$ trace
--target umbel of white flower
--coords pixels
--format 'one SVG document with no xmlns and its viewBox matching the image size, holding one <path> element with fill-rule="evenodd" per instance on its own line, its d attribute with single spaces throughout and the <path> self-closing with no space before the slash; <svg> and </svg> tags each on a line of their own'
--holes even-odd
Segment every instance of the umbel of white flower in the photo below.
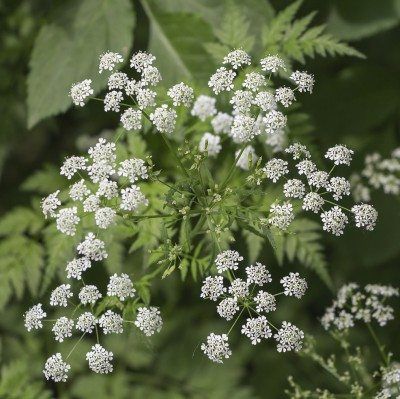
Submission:
<svg viewBox="0 0 400 399">
<path fill-rule="evenodd" d="M 291 273 L 280 280 L 284 290 L 275 294 L 271 293 L 269 288 L 263 288 L 272 282 L 271 274 L 263 264 L 258 262 L 243 268 L 239 265 L 244 259 L 236 250 L 227 250 L 218 254 L 215 260 L 215 268 L 218 275 L 206 277 L 203 282 L 200 297 L 214 301 L 220 300 L 216 307 L 217 314 L 227 321 L 231 321 L 232 326 L 226 334 L 211 333 L 201 347 L 206 356 L 214 362 L 221 363 L 233 354 L 229 347 L 228 336 L 233 327 L 244 315 L 250 315 L 241 326 L 241 333 L 248 338 L 252 345 L 256 345 L 269 338 L 275 338 L 278 352 L 291 351 L 301 350 L 304 333 L 294 325 L 285 321 L 280 328 L 275 327 L 270 317 L 271 312 L 275 311 L 277 307 L 277 298 L 281 295 L 292 296 L 299 299 L 305 295 L 307 288 L 307 282 L 297 273 Z M 225 277 L 230 280 L 229 286 L 225 287 Z M 237 277 L 244 272 L 245 278 Z"/>
</svg>

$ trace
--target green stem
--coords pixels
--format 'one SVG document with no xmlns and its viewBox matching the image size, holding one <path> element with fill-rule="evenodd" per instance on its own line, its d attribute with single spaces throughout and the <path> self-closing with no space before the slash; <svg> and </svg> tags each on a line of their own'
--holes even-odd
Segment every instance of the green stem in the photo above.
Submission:
<svg viewBox="0 0 400 399">
<path fill-rule="evenodd" d="M 229 182 L 234 173 L 235 169 L 237 163 L 244 151 L 246 147 L 246 145 L 245 143 L 236 157 L 225 179 L 221 185 L 221 190 L 223 190 Z"/>
<path fill-rule="evenodd" d="M 383 347 L 378 338 L 373 328 L 370 323 L 366 323 L 369 331 L 374 341 L 378 348 L 380 354 L 385 365 L 388 366 L 389 363 L 386 355 L 383 349 Z"/>
</svg>

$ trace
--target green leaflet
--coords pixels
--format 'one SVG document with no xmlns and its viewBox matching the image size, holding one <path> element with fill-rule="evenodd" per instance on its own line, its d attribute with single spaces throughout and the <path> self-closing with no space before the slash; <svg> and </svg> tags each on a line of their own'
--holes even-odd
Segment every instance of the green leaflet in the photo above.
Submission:
<svg viewBox="0 0 400 399">
<path fill-rule="evenodd" d="M 132 44 L 135 16 L 129 0 L 86 0 L 82 1 L 67 2 L 59 11 L 57 18 L 42 27 L 36 39 L 30 61 L 30 72 L 28 78 L 28 96 L 27 100 L 28 114 L 28 128 L 32 127 L 44 118 L 66 111 L 72 105 L 68 93 L 71 85 L 76 82 L 88 78 L 93 79 L 93 85 L 96 93 L 106 84 L 106 76 L 98 74 L 98 58 L 101 53 L 108 50 L 118 52 L 126 56 Z"/>
<path fill-rule="evenodd" d="M 332 281 L 327 269 L 328 267 L 324 252 L 324 248 L 320 241 L 321 237 L 321 227 L 317 222 L 304 218 L 294 219 L 290 227 L 290 233 L 282 235 L 276 236 L 277 248 L 277 257 L 280 264 L 284 262 L 285 258 L 292 263 L 296 261 L 314 271 L 324 282 L 330 288 L 334 287 Z"/>
</svg>

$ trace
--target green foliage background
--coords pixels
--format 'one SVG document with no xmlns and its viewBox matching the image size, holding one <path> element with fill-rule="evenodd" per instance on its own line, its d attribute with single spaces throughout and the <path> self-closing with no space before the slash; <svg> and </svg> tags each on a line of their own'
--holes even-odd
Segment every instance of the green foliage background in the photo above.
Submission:
<svg viewBox="0 0 400 399">
<path fill-rule="evenodd" d="M 314 95 L 303 98 L 302 110 L 292 117 L 293 137 L 310 144 L 316 154 L 337 143 L 347 144 L 357 152 L 353 168 L 360 169 L 365 153 L 378 151 L 385 155 L 400 144 L 400 0 L 365 0 L 297 1 L 231 0 L 80 0 L 76 1 L 4 0 L 0 4 L 0 110 L 0 214 L 0 306 L 1 310 L 0 327 L 0 398 L 12 399 L 57 398 L 69 399 L 104 398 L 282 398 L 289 374 L 306 386 L 315 386 L 315 381 L 332 388 L 336 384 L 305 359 L 292 354 L 278 355 L 268 343 L 255 350 L 235 336 L 236 350 L 232 359 L 222 366 L 211 365 L 195 347 L 217 321 L 213 310 L 198 301 L 199 285 L 190 278 L 182 284 L 178 275 L 173 274 L 166 280 L 153 282 L 152 297 L 163 309 L 165 327 L 158 337 L 149 341 L 133 333 L 121 339 L 108 339 L 117 361 L 115 374 L 105 377 L 89 374 L 81 359 L 85 344 L 71 357 L 75 375 L 67 384 L 45 384 L 41 372 L 43 361 L 57 349 L 48 333 L 26 334 L 21 317 L 27 307 L 45 297 L 51 287 L 56 284 L 75 243 L 74 239 L 54 235 L 37 210 L 40 197 L 66 184 L 58 175 L 58 166 L 65 155 L 74 153 L 94 136 L 107 134 L 119 126 L 116 117 L 100 112 L 96 103 L 72 111 L 67 93 L 71 84 L 89 75 L 96 76 L 98 53 L 108 49 L 126 54 L 138 49 L 148 49 L 155 54 L 166 85 L 185 79 L 199 88 L 231 47 L 242 47 L 256 56 L 276 51 L 296 68 L 301 64 L 317 78 Z M 400 225 L 398 199 L 377 194 L 373 199 L 381 216 L 376 232 L 365 234 L 350 229 L 341 240 L 321 235 L 317 225 L 309 220 L 297 221 L 295 230 L 303 233 L 281 240 L 276 258 L 263 238 L 244 237 L 243 251 L 249 259 L 262 259 L 273 271 L 280 267 L 291 270 L 306 266 L 310 290 L 304 299 L 280 310 L 280 317 L 292 320 L 306 332 L 313 333 L 323 351 L 331 352 L 333 343 L 319 327 L 318 318 L 331 300 L 333 291 L 344 282 L 399 284 Z M 113 251 L 98 278 L 110 272 L 133 268 L 143 269 L 145 251 L 126 257 L 117 237 L 124 237 L 124 231 L 115 231 Z M 385 342 L 398 358 L 400 350 L 398 338 L 399 321 L 382 330 Z M 159 143 L 153 137 L 146 145 L 158 164 L 164 163 Z M 152 231 L 135 237 L 136 250 L 152 243 L 149 237 L 159 229 L 155 224 Z M 145 152 L 144 141 L 131 141 L 132 150 Z M 98 77 L 93 84 L 98 92 L 105 86 L 105 80 Z M 356 338 L 365 343 L 368 338 L 361 335 Z"/>
</svg>

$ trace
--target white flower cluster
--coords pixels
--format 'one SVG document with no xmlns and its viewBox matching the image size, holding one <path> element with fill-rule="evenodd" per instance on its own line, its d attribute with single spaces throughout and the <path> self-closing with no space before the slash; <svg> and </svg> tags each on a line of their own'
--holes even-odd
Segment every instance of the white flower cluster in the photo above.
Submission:
<svg viewBox="0 0 400 399">
<path fill-rule="evenodd" d="M 149 178 L 149 169 L 143 160 L 134 158 L 126 159 L 117 164 L 116 145 L 101 138 L 94 146 L 89 148 L 87 157 L 74 156 L 66 159 L 61 169 L 61 174 L 72 180 L 77 174 L 80 178 L 64 193 L 58 190 L 42 200 L 42 209 L 46 218 L 54 218 L 59 231 L 67 235 L 76 235 L 79 224 L 84 215 L 92 216 L 92 224 L 100 230 L 109 228 L 114 222 L 117 216 L 122 216 L 127 212 L 137 211 L 140 207 L 148 205 L 148 201 L 136 183 Z M 77 256 L 66 264 L 67 278 L 76 280 L 82 284 L 77 294 L 79 302 L 73 313 L 79 308 L 83 310 L 81 314 L 71 318 L 62 316 L 55 320 L 52 329 L 56 341 L 62 342 L 72 337 L 76 330 L 82 334 L 81 339 L 85 335 L 101 329 L 104 334 L 121 334 L 124 330 L 124 323 L 129 322 L 133 324 L 145 334 L 149 336 L 161 330 L 163 324 L 159 310 L 154 307 L 138 307 L 135 321 L 124 320 L 122 316 L 110 309 L 103 310 L 100 315 L 95 312 L 97 302 L 103 297 L 97 286 L 83 282 L 83 275 L 96 262 L 100 262 L 108 257 L 105 241 L 89 230 L 76 248 Z M 114 297 L 123 302 L 135 297 L 136 293 L 133 282 L 127 273 L 111 275 L 107 287 L 107 297 Z M 90 369 L 98 373 L 110 373 L 113 369 L 112 363 L 113 354 L 97 344 L 85 355 Z M 46 363 L 44 370 L 45 378 L 57 381 L 65 381 L 70 367 L 63 359 L 59 353 L 50 357 Z M 50 305 L 54 307 L 68 307 L 74 294 L 70 284 L 61 284 L 52 291 L 50 297 Z M 42 328 L 46 313 L 40 304 L 34 306 L 25 313 L 25 325 L 28 331 Z M 109 70 L 120 59 L 109 54 L 101 60 L 101 70 Z M 62 203 L 59 198 L 69 195 L 68 206 L 60 209 Z M 118 76 L 113 76 L 112 87 L 118 87 Z M 152 75 L 149 73 L 147 77 L 150 81 Z"/>
<path fill-rule="evenodd" d="M 132 158 L 123 160 L 117 165 L 116 148 L 115 144 L 100 138 L 95 146 L 88 149 L 88 157 L 80 157 L 74 156 L 67 158 L 61 168 L 60 173 L 70 179 L 79 174 L 80 179 L 70 186 L 69 192 L 70 202 L 68 207 L 60 208 L 62 204 L 59 198 L 60 190 L 56 191 L 42 200 L 41 206 L 45 217 L 55 218 L 57 228 L 60 232 L 71 236 L 75 235 L 83 214 L 94 213 L 95 224 L 101 229 L 106 229 L 113 225 L 117 216 L 127 211 L 132 212 L 148 205 L 148 201 L 136 183 L 140 180 L 146 180 L 149 176 L 149 170 L 146 164 L 142 159 Z M 86 270 L 89 266 L 87 262 L 79 260 L 69 266 L 71 270 L 70 276 L 80 277 L 79 269 Z M 125 187 L 128 179 L 130 186 L 119 190 L 119 183 Z M 85 171 L 88 177 L 83 178 Z M 95 244 L 94 237 L 90 237 Z"/>
<path fill-rule="evenodd" d="M 388 322 L 394 318 L 394 309 L 386 303 L 388 298 L 399 296 L 399 289 L 389 286 L 373 284 L 369 284 L 362 288 L 357 283 L 349 283 L 341 288 L 338 292 L 337 297 L 333 302 L 331 306 L 327 308 L 321 320 L 322 325 L 326 329 L 346 330 L 354 326 L 356 321 L 362 321 L 369 324 L 373 319 L 381 326 L 385 326 Z"/>
<path fill-rule="evenodd" d="M 378 213 L 371 204 L 358 204 L 349 209 L 336 202 L 350 195 L 350 182 L 344 177 L 331 176 L 337 165 L 349 165 L 352 158 L 353 151 L 342 145 L 337 145 L 328 149 L 324 156 L 334 163 L 329 173 L 318 169 L 316 165 L 311 159 L 311 154 L 305 146 L 298 143 L 294 143 L 285 149 L 285 153 L 290 155 L 295 164 L 293 169 L 297 174 L 296 178 L 288 178 L 289 172 L 289 161 L 279 158 L 272 158 L 265 165 L 262 170 L 266 179 L 276 183 L 285 178 L 283 186 L 283 194 L 286 199 L 283 203 L 275 203 L 271 206 L 268 220 L 270 225 L 283 230 L 287 229 L 294 218 L 293 203 L 288 201 L 299 200 L 304 211 L 310 211 L 320 215 L 324 230 L 338 236 L 342 235 L 345 227 L 349 221 L 349 215 L 353 217 L 356 227 L 373 230 L 376 224 Z M 326 205 L 330 209 L 323 209 Z"/>
<path fill-rule="evenodd" d="M 398 196 L 400 193 L 400 147 L 393 150 L 390 157 L 384 158 L 378 153 L 373 153 L 366 156 L 364 162 L 364 167 L 360 174 L 354 174 L 351 176 L 352 186 L 352 194 L 356 202 L 369 202 L 371 199 L 371 190 L 382 190 L 385 194 Z"/>
<path fill-rule="evenodd" d="M 307 282 L 296 273 L 291 273 L 280 280 L 284 292 L 273 294 L 262 289 L 267 284 L 272 281 L 271 275 L 266 266 L 258 262 L 245 268 L 245 279 L 234 276 L 236 272 L 240 272 L 240 262 L 244 259 L 237 251 L 227 250 L 217 255 L 215 262 L 216 269 L 219 275 L 206 277 L 203 282 L 200 297 L 214 301 L 221 300 L 217 305 L 217 312 L 220 317 L 228 321 L 234 319 L 234 326 L 245 310 L 250 316 L 241 327 L 241 333 L 248 338 L 254 346 L 263 340 L 273 337 L 277 340 L 277 351 L 301 350 L 303 336 L 303 332 L 289 322 L 283 322 L 281 328 L 276 328 L 265 315 L 276 310 L 276 298 L 280 295 L 293 296 L 299 299 L 305 294 L 307 287 Z M 207 338 L 207 342 L 202 344 L 201 349 L 210 360 L 219 363 L 231 356 L 228 339 L 230 329 L 227 334 L 219 335 L 212 332 Z M 229 287 L 224 286 L 224 274 L 229 280 Z"/>
</svg>

